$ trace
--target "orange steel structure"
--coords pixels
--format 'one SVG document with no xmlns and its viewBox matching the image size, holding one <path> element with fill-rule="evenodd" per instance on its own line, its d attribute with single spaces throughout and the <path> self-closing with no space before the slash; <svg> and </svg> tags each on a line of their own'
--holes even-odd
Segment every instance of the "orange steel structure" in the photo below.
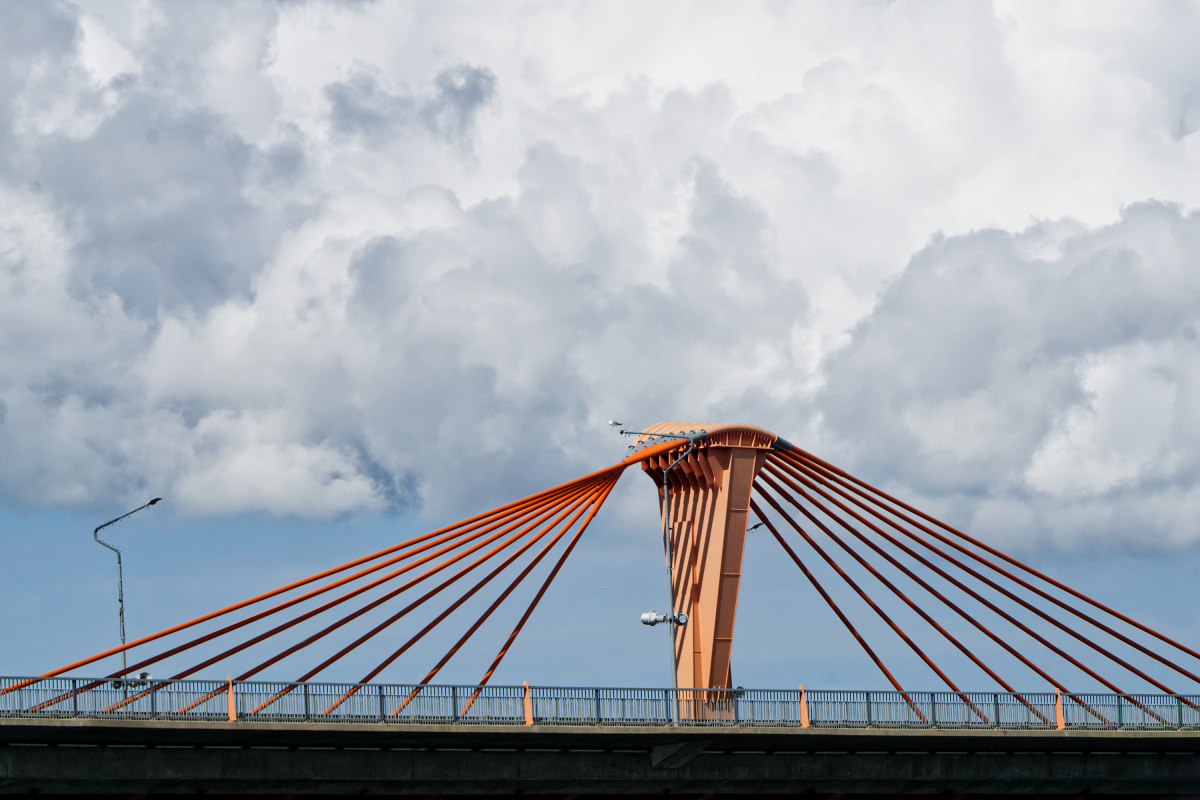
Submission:
<svg viewBox="0 0 1200 800">
<path fill-rule="evenodd" d="M 703 431 L 708 435 L 697 442 L 674 470 L 666 472 L 678 454 L 672 451 L 641 461 L 641 467 L 658 486 L 661 515 L 665 505 L 664 484 L 670 495 L 669 547 L 663 548 L 669 555 L 672 611 L 685 610 L 689 619 L 686 625 L 673 626 L 677 685 L 684 687 L 722 688 L 733 687 L 730 661 L 745 539 L 753 484 L 779 436 L 756 426 L 722 423 L 662 422 L 645 429 L 650 434 Z M 637 444 L 650 443 L 650 437 L 639 437 Z"/>
<path fill-rule="evenodd" d="M 981 721 L 990 718 L 895 618 L 895 608 L 907 610 L 1003 690 L 1017 694 L 1004 672 L 1028 670 L 1089 714 L 1100 715 L 1066 685 L 1083 677 L 1113 693 L 1126 694 L 1111 670 L 1194 704 L 1165 683 L 1172 674 L 1200 685 L 1199 665 L 1184 666 L 1172 659 L 1200 659 L 1200 653 L 874 487 L 764 429 L 744 424 L 664 422 L 640 431 L 628 457 L 611 466 L 53 670 L 2 689 L 0 694 L 81 669 L 136 647 L 140 658 L 101 680 L 79 682 L 79 693 L 164 662 L 177 667 L 172 676 L 138 683 L 113 710 L 204 670 L 230 664 L 230 677 L 213 688 L 212 698 L 276 665 L 307 664 L 295 680 L 248 713 L 259 713 L 371 642 L 392 641 L 371 669 L 319 714 L 328 714 L 349 700 L 386 668 L 412 668 L 413 649 L 434 630 L 459 623 L 455 612 L 479 613 L 390 715 L 397 716 L 534 573 L 542 578 L 470 697 L 460 698 L 459 716 L 467 712 L 496 671 L 626 468 L 638 464 L 657 485 L 671 596 L 670 616 L 686 611 L 688 622 L 673 626 L 674 677 L 679 687 L 705 690 L 697 700 L 719 699 L 733 689 L 731 661 L 747 525 L 754 516 L 896 690 L 910 696 L 850 617 L 867 612 L 895 637 L 889 658 L 907 648 Z M 978 644 L 1001 651 L 1003 664 L 986 662 Z M 404 642 L 379 635 L 412 625 Z M 1054 642 L 1029 624 L 1056 628 Z M 881 604 L 872 594 L 881 590 L 895 601 Z M 842 587 L 832 594 L 824 585 L 831 580 Z M 1055 725 L 1030 704 L 1030 712 Z"/>
</svg>

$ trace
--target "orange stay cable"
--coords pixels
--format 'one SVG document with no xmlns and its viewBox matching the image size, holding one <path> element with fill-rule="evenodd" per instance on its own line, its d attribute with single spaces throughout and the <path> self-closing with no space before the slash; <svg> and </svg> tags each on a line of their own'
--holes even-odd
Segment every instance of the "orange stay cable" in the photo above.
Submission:
<svg viewBox="0 0 1200 800">
<path fill-rule="evenodd" d="M 1200 653 L 1070 587 L 990 546 L 903 502 L 838 468 L 797 447 L 791 446 L 794 452 L 840 477 L 853 482 L 896 505 L 938 526 L 1038 578 L 1196 658 L 1200 659 Z M 1077 615 L 1108 631 L 1104 626 L 1048 594 L 1043 596 Z M 1019 579 L 975 554 L 948 541 L 952 545 L 1014 580 L 1024 583 Z M 912 522 L 918 527 L 935 536 L 942 538 L 939 534 Z M 1029 585 L 1033 591 L 1042 592 Z M 1119 634 L 1111 633 L 1118 638 L 1122 638 Z"/>
<path fill-rule="evenodd" d="M 576 485 L 597 477 L 601 477 L 614 470 L 647 460 L 679 446 L 677 441 L 666 441 L 648 446 L 617 463 L 527 497 L 498 507 L 400 544 L 382 550 L 237 603 L 100 653 L 1 689 L 0 695 L 37 683 L 39 678 L 52 677 L 190 627 L 321 579 L 388 554 L 417 541 L 456 529 L 467 523 L 490 517 L 515 506 Z M 130 667 L 127 671 L 132 671 L 137 667 Z"/>
<path fill-rule="evenodd" d="M 374 600 L 308 638 L 239 675 L 235 680 L 243 681 L 274 663 L 306 646 L 405 591 L 409 588 L 484 547 L 509 532 L 520 523 L 516 522 L 459 554 L 430 569 L 396 589 Z M 176 680 L 248 647 L 317 613 L 323 609 L 315 610 L 228 650 L 223 653 L 172 678 Z M 551 507 L 540 514 L 521 531 L 512 537 L 498 550 L 522 536 L 559 508 L 560 504 Z M 181 709 L 178 713 L 189 710 L 215 694 L 211 693 L 198 699 Z M 294 683 L 266 702 L 271 702 L 296 688 Z M 570 496 L 577 497 L 587 490 L 577 490 Z M 421 561 L 428 561 L 439 554 L 432 554 Z M 336 599 L 325 606 L 336 605 Z"/>
<path fill-rule="evenodd" d="M 566 547 L 559 559 L 520 620 L 480 683 L 470 697 L 461 712 L 455 712 L 459 716 L 464 716 L 478 696 L 506 654 L 525 623 L 556 576 L 596 514 L 603 505 L 616 482 L 615 479 L 591 510 L 588 516 Z M 427 683 L 443 665 L 444 661 L 428 674 L 422 684 Z M 449 653 L 446 660 L 453 654 Z"/>
<path fill-rule="evenodd" d="M 561 515 L 497 567 L 488 575 L 439 614 L 399 648 L 391 654 L 359 681 L 360 685 L 370 681 L 443 621 L 485 585 L 559 525 L 570 508 Z M 603 486 L 592 491 L 584 505 L 579 506 L 570 520 L 566 522 L 543 548 L 468 632 L 468 637 L 541 559 L 574 525 L 582 514 L 596 502 L 597 496 L 604 490 Z M 346 692 L 321 714 L 328 714 L 361 687 L 356 685 Z M 300 679 L 307 680 L 316 671 Z"/>
<path fill-rule="evenodd" d="M 447 542 L 452 542 L 431 555 L 393 571 L 311 611 L 291 624 L 301 621 L 395 578 L 439 555 L 462 546 L 506 523 L 518 524 L 564 495 L 569 495 L 572 489 L 553 492 L 547 499 L 544 492 L 539 500 L 508 505 L 509 511 L 489 524 L 486 519 L 459 530 L 423 543 L 382 562 L 234 622 L 111 674 L 106 678 L 113 678 L 134 671 L 195 647 L 309 599 Z M 125 700 L 117 705 L 123 705 L 166 687 L 169 683 L 160 683 Z M 255 643 L 291 626 L 287 625 L 256 638 Z M 103 680 L 91 682 L 80 689 L 85 690 L 103 684 Z M 173 677 L 176 681 L 196 670 Z M 210 659 L 199 668 L 216 662 Z M 218 658 L 231 654 L 229 650 Z"/>
<path fill-rule="evenodd" d="M 1087 639 L 1074 629 L 1047 615 L 981 575 L 897 523 L 880 511 L 884 511 L 967 555 L 1030 591 L 1081 618 L 1113 637 L 1196 682 L 1200 682 L 1200 677 L 1070 605 L 1065 603 L 986 559 L 939 534 L 891 507 L 884 505 L 864 492 L 832 475 L 832 481 L 827 480 L 827 472 L 788 453 L 791 462 L 843 497 L 861 507 L 889 526 L 921 544 L 941 557 L 1025 606 L 1076 638 L 1084 642 L 1162 690 L 1172 693 L 1169 689 Z M 866 502 L 861 501 L 849 493 L 863 498 Z"/>
<path fill-rule="evenodd" d="M 1015 656 L 1023 659 L 1023 657 L 959 606 L 939 592 L 909 568 L 851 526 L 843 519 L 832 513 L 800 488 L 782 476 L 778 476 L 806 499 L 849 532 L 854 535 L 928 592 L 999 644 L 1006 647 Z M 984 663 L 952 637 L 948 637 L 954 643 L 973 661 L 1009 693 L 1016 694 L 1016 690 L 1001 678 Z M 800 510 L 804 512 L 803 506 L 796 505 Z M 924 614 L 918 607 L 918 613 Z M 880 535 L 887 537 L 886 532 Z M 1030 662 L 1027 666 L 1034 667 Z M 774 463 L 768 458 L 768 463 Z"/>
<path fill-rule="evenodd" d="M 237 677 L 236 680 L 245 680 L 281 658 L 307 645 L 446 568 L 502 537 L 523 523 L 524 517 L 509 524 L 398 587 L 371 601 L 340 620 L 285 651 L 274 658 Z M 381 583 L 380 579 L 350 592 L 233 648 L 171 679 L 176 680 L 229 656 L 314 616 Z M 459 543 L 441 548 L 405 566 L 402 571 L 407 572 L 463 545 Z M 518 537 L 560 508 L 563 500 L 539 511 Z M 572 500 L 587 491 L 587 487 L 576 487 L 566 496 Z M 484 531 L 479 531 L 472 539 L 483 536 Z"/>
<path fill-rule="evenodd" d="M 1061 657 L 1107 687 L 1112 691 L 1119 694 L 1125 693 L 1109 681 L 1039 635 L 1009 615 L 1001 611 L 991 604 L 983 600 L 977 593 L 965 588 L 962 584 L 955 581 L 955 585 L 967 592 L 1011 623 Z M 1066 687 L 1049 677 L 1047 673 L 1034 665 L 1027 659 L 1017 654 L 1015 650 L 1006 646 L 1009 651 L 1020 658 L 1022 662 L 1029 666 L 1064 693 L 1069 694 L 1073 701 L 1095 716 L 1102 722 L 1107 724 L 1111 721 L 1105 718 L 1089 705 L 1070 693 Z M 788 483 L 811 503 L 819 508 L 833 519 L 840 519 L 832 514 L 803 490 L 788 480 Z M 844 511 L 870 527 L 882 535 L 887 536 L 853 513 L 838 504 Z M 805 515 L 811 519 L 815 519 L 809 512 L 793 500 L 793 504 L 800 508 Z M 1153 716 L 1158 716 L 1148 709 L 1144 709 Z M 979 626 L 982 631 L 987 632 L 986 628 Z M 1134 703 L 1141 707 L 1141 703 Z M 971 617 L 965 617 L 970 621 Z M 836 499 L 831 501 L 837 503 Z M 905 548 L 905 552 L 910 552 Z M 1000 640 L 993 637 L 996 641 Z M 939 574 L 945 575 L 939 571 Z"/>
<path fill-rule="evenodd" d="M 539 523 L 534 522 L 454 574 L 410 604 L 379 624 L 303 675 L 299 679 L 262 702 L 250 713 L 256 713 L 290 692 L 299 684 L 305 682 L 390 626 L 458 580 L 526 535 Z M 554 529 L 571 510 L 585 503 L 599 489 L 593 488 L 588 492 L 582 493 L 571 502 L 558 505 L 550 513 L 561 511 L 557 516 L 482 579 L 445 612 L 422 630 L 423 635 L 454 609 L 480 589 L 549 532 Z M 255 672 L 312 642 L 306 640 L 256 668 Z M 355 686 L 342 695 L 336 702 L 320 714 L 325 715 L 342 702 L 357 692 L 360 686 Z"/>
<path fill-rule="evenodd" d="M 1019 597 L 1014 595 L 938 549 L 931 547 L 868 504 L 862 503 L 837 487 L 822 481 L 829 488 L 890 526 L 921 543 L 947 560 L 1031 611 L 1142 679 L 1169 694 L 1176 694 L 1173 690 L 1056 619 Z M 908 552 L 908 548 L 837 500 L 813 481 L 789 469 L 792 474 L 864 525 Z M 796 465 L 810 475 L 814 472 L 805 465 Z M 1200 680 L 1183 670 L 1185 675 Z M 821 480 L 818 472 L 816 480 Z M 1119 691 L 1107 683 L 1115 691 Z"/>
<path fill-rule="evenodd" d="M 912 699 L 899 685 L 866 642 L 827 593 L 778 532 L 768 518 L 752 499 L 750 504 L 760 522 L 766 525 L 776 539 L 799 567 L 868 654 L 902 695 L 913 710 L 923 721 L 928 721 Z M 789 517 L 769 495 L 762 491 L 760 487 L 756 487 L 760 495 L 765 499 L 798 531 L 808 539 L 801 528 Z M 960 698 L 982 719 L 987 722 L 987 718 L 969 698 L 966 694 L 956 690 Z M 1048 718 L 1021 695 L 1012 692 L 1020 701 L 1045 722 L 1049 723 Z"/>
<path fill-rule="evenodd" d="M 600 478 L 633 464 L 652 459 L 679 446 L 678 441 L 666 440 L 643 448 L 613 465 L 461 521 L 311 576 L 152 634 L 43 674 L 37 678 L 27 679 L 0 690 L 0 695 L 29 686 L 39 681 L 152 641 L 329 576 L 446 532 L 456 530 L 471 522 L 492 518 L 508 510 L 529 505 L 543 498 L 578 486 L 595 478 Z M 108 677 L 120 676 L 214 637 L 206 636 L 154 658 L 126 668 Z M 378 566 L 349 577 L 281 606 L 286 607 L 377 570 L 385 565 Z M 139 697 L 169 685 L 163 682 L 137 696 Z M 84 688 L 94 688 L 104 681 L 94 681 Z M 255 621 L 266 615 L 255 615 L 243 622 Z M 409 556 L 405 555 L 391 560 L 389 564 Z"/>
<path fill-rule="evenodd" d="M 943 572 L 938 570 L 939 574 L 955 583 L 957 587 L 971 594 L 974 598 L 987 605 L 991 609 L 1011 623 L 1065 659 L 1085 670 L 1087 670 L 1070 656 L 1015 619 L 984 599 L 980 595 L 959 582 L 953 580 Z M 1062 692 L 1070 694 L 1070 690 L 1059 682 L 1050 677 L 1041 669 L 1033 667 L 1036 671 Z M 930 563 L 926 565 L 937 570 Z"/>
<path fill-rule="evenodd" d="M 544 557 L 574 526 L 585 512 L 589 512 L 593 515 L 607 496 L 616 480 L 615 478 L 598 488 L 589 499 L 588 504 L 577 509 L 571 519 L 565 523 L 510 583 L 423 680 L 423 684 L 428 682 L 465 642 L 541 561 Z M 361 682 L 367 682 L 377 675 L 415 642 L 415 638 L 385 659 L 365 676 Z M 436 624 L 461 604 L 461 600 L 430 624 Z M 529 542 L 533 545 L 537 540 Z"/>
<path fill-rule="evenodd" d="M 310 598 L 321 594 L 337 586 L 442 544 L 448 540 L 454 542 L 433 554 L 363 585 L 239 646 L 232 648 L 184 673 L 174 676 L 172 680 L 180 679 L 241 650 L 388 581 L 440 555 L 463 546 L 507 523 L 510 530 L 554 503 L 563 496 L 570 497 L 573 490 L 564 490 L 534 504 L 506 514 L 490 524 L 479 522 L 465 529 L 425 543 L 401 555 L 265 610 L 197 638 L 129 667 L 126 671 L 132 671 L 184 651 Z M 120 701 L 112 708 L 118 708 L 169 686 L 170 682 L 162 682 Z M 93 681 L 80 689 L 86 690 L 99 685 L 104 681 Z M 59 702 L 58 697 L 42 705 Z M 124 673 L 119 672 L 107 677 L 111 678 Z M 203 698 L 191 706 L 203 702 Z"/>
<path fill-rule="evenodd" d="M 42 674 L 38 678 L 49 678 L 88 664 L 234 611 L 376 559 L 413 544 L 455 529 L 478 520 L 492 517 L 515 506 L 527 503 L 543 496 L 607 473 L 619 465 L 614 465 L 530 496 L 498 507 L 434 531 L 285 585 L 264 593 L 157 632 Z M 665 444 L 648 448 L 620 463 L 635 463 L 668 448 Z M 30 679 L 0 690 L 0 695 L 28 685 L 38 679 Z"/>
<path fill-rule="evenodd" d="M 924 652 L 891 618 L 817 543 L 805 530 L 788 515 L 769 493 L 760 486 L 756 486 L 759 495 L 769 503 L 804 539 L 808 544 L 876 613 L 943 681 L 955 691 L 959 691 L 944 673 Z M 791 501 L 790 495 L 764 475 L 759 475 L 779 494 Z"/>
<path fill-rule="evenodd" d="M 1023 631 L 1087 674 L 1105 685 L 1111 690 L 1119 694 L 1125 693 L 1113 684 L 1060 649 L 1054 646 L 1025 626 L 1017 622 L 1011 617 L 1004 615 L 1006 619 L 1015 624 Z M 853 532 L 865 541 L 870 542 L 860 535 L 839 517 L 831 512 L 796 484 L 785 477 L 781 476 L 783 480 L 787 483 L 809 502 L 847 529 Z M 1073 701 L 1105 724 L 1112 723 L 1089 705 L 1070 693 L 1064 686 L 1050 679 L 1050 682 L 1063 692 L 1068 693 Z M 820 523 L 813 514 L 789 496 L 789 501 L 832 538 L 836 539 L 825 526 Z M 840 507 L 844 511 L 882 535 L 886 535 L 866 522 L 832 498 L 822 494 Z M 1048 678 L 1047 674 L 1022 657 L 1022 662 L 1033 667 L 1038 674 Z M 1162 721 L 1167 722 L 1151 710 L 1134 700 L 1135 704 Z M 1032 710 L 1040 716 L 1044 716 L 1031 706 Z M 979 626 L 982 631 L 987 632 L 986 628 Z M 1015 650 L 1008 648 L 1011 653 L 1016 654 Z M 763 476 L 766 481 L 770 482 L 769 478 Z M 970 621 L 974 621 L 969 617 L 964 617 Z M 1018 696 L 1024 703 L 1024 698 Z M 996 641 L 1000 640 L 993 637 Z"/>
<path fill-rule="evenodd" d="M 1123 694 L 1121 689 L 996 606 L 913 551 L 905 545 L 854 512 L 805 477 L 789 469 L 791 473 L 846 513 L 965 592 L 998 615 L 1065 660 L 1116 693 Z M 1060 627 L 1058 622 L 1016 596 L 941 551 L 901 528 L 872 510 L 873 514 L 991 587 Z M 947 600 L 940 598 L 967 620 L 1061 691 L 1070 694 L 1067 688 L 1052 678 L 1004 640 Z M 891 557 L 826 508 L 793 482 L 784 477 L 784 481 L 811 503 L 887 558 L 898 565 Z M 1126 668 L 1158 686 L 1163 687 L 1151 678 L 1092 642 L 1072 631 L 1067 631 Z M 1072 700 L 1105 723 L 1110 722 L 1087 704 L 1071 694 Z M 1156 713 L 1134 700 L 1134 704 L 1164 722 Z M 803 507 L 797 505 L 808 517 L 813 518 Z"/>
<path fill-rule="evenodd" d="M 452 576 L 420 598 L 378 625 L 360 638 L 301 677 L 299 681 L 306 681 L 370 638 L 386 628 L 481 564 L 490 559 L 532 530 L 536 524 L 531 524 Z M 560 524 L 572 510 L 586 506 L 599 490 L 598 485 L 572 499 L 570 503 L 562 503 L 552 510 L 558 512 L 557 516 L 548 522 L 525 543 L 451 606 L 451 610 L 466 600 L 541 539 Z"/>
<path fill-rule="evenodd" d="M 0 690 L 0 695 L 37 683 L 42 678 L 54 677 L 70 670 L 147 643 L 302 586 L 391 553 L 417 542 L 457 529 L 470 522 L 493 517 L 511 508 L 529 503 L 596 478 L 602 477 L 618 469 L 654 458 L 679 446 L 675 440 L 668 440 L 643 448 L 612 465 L 519 500 L 506 504 L 421 536 L 318 573 L 240 602 L 146 636 L 45 673 L 36 678 L 27 679 Z M 109 677 L 114 677 L 138 669 L 136 664 Z M 88 685 L 90 689 L 104 681 L 98 681 Z"/>
<path fill-rule="evenodd" d="M 486 525 L 486 520 L 426 542 L 398 555 L 360 571 L 251 615 L 110 674 L 105 679 L 91 681 L 77 690 L 84 691 L 100 686 L 107 680 L 145 667 L 233 631 L 364 576 L 411 557 L 447 541 L 463 540 L 444 548 L 440 552 L 458 548 L 509 520 L 526 518 L 543 506 L 535 504 L 532 508 L 520 508 L 504 515 L 490 525 Z M 316 611 L 321 611 L 394 578 L 414 566 L 409 565 L 362 586 L 332 603 L 328 603 Z M 170 682 L 160 682 L 119 702 L 109 710 L 121 707 L 169 686 Z M 30 710 L 35 710 L 52 705 L 69 696 L 65 694 L 49 700 Z M 465 535 L 482 526 L 486 526 L 474 536 Z"/>
<path fill-rule="evenodd" d="M 873 507 L 866 505 L 851 497 L 837 487 L 824 482 L 831 489 L 865 510 L 888 525 L 913 540 L 918 542 L 932 552 L 936 553 L 963 571 L 1004 595 L 1021 606 L 1028 609 L 1064 632 L 1077 639 L 1091 648 L 1138 676 L 1152 685 L 1169 694 L 1174 694 L 1170 687 L 1166 686 L 1157 680 L 1148 675 L 1103 647 L 1084 636 L 1073 628 L 1063 624 L 1061 621 L 1046 613 L 1041 609 L 1004 588 L 962 563 L 948 554 L 942 552 L 940 548 L 935 547 L 909 531 L 901 527 L 889 518 L 885 517 Z M 884 537 L 908 553 L 912 554 L 910 550 L 899 542 L 897 542 L 889 535 L 847 507 L 838 500 L 818 486 L 810 480 L 797 474 L 798 479 L 802 480 L 813 489 L 824 497 L 864 525 Z M 1091 670 L 1069 656 L 1064 652 L 1045 642 L 1045 639 L 1038 637 L 1023 626 L 1019 626 L 1023 630 L 1030 633 L 1034 637 L 1071 663 L 1083 670 L 1093 678 L 1100 681 L 1112 691 L 1120 693 L 1122 691 L 1109 681 L 1102 678 Z M 804 469 L 807 473 L 811 473 L 812 470 L 803 464 L 796 464 L 800 469 Z M 1184 674 L 1187 674 L 1195 680 L 1200 680 L 1191 675 L 1184 670 Z M 931 566 L 924 559 L 920 559 L 927 566 Z M 948 578 L 944 573 L 939 570 L 940 575 Z M 914 553 L 912 558 L 919 558 Z M 820 474 L 817 474 L 818 480 L 820 480 Z"/>
<path fill-rule="evenodd" d="M 542 559 L 572 527 L 586 509 L 580 509 L 571 522 L 556 535 L 504 591 L 483 613 L 437 663 L 421 681 L 422 685 L 428 684 L 463 645 L 507 598 L 538 564 Z M 616 481 L 612 480 L 603 490 L 601 494 L 591 507 L 588 519 L 576 533 L 564 551 L 563 557 L 564 561 L 586 528 L 591 519 L 603 504 Z M 478 693 L 478 689 L 467 704 L 468 709 Z M 551 574 L 557 576 L 557 569 Z"/>
<path fill-rule="evenodd" d="M 512 632 L 480 682 L 480 686 L 485 685 L 504 657 L 563 565 L 581 536 L 605 501 L 612 487 L 610 486 L 598 503 L 594 506 L 580 529 L 572 539 L 520 619 Z"/>
<path fill-rule="evenodd" d="M 772 484 L 777 491 L 843 550 L 865 568 L 884 586 L 899 598 L 946 639 L 1010 693 L 1015 691 L 968 648 L 934 619 L 930 614 L 906 595 L 864 557 L 827 527 L 789 494 Z M 844 521 L 801 492 L 803 496 L 819 508 L 824 514 L 850 532 L 862 537 Z M 938 674 L 949 687 L 970 705 L 982 718 L 986 719 L 946 675 Z M 774 466 L 768 458 L 767 468 L 777 477 L 784 477 L 774 472 Z M 764 479 L 769 482 L 769 478 L 764 475 Z"/>
<path fill-rule="evenodd" d="M 904 693 L 903 688 L 827 592 L 783 538 L 773 524 L 752 499 L 749 504 L 759 520 L 764 524 L 826 602 L 868 655 L 897 691 Z M 768 502 L 774 503 L 769 497 Z"/>
<path fill-rule="evenodd" d="M 363 585 L 341 599 L 347 599 L 394 579 L 433 557 L 465 545 L 505 524 L 512 524 L 528 518 L 567 494 L 569 489 L 550 497 L 533 501 L 494 519 L 477 522 L 461 530 L 446 534 L 371 567 L 342 578 L 214 631 L 157 656 L 154 661 L 173 655 L 325 593 L 451 541 L 451 543 L 426 559 L 402 567 Z M 131 671 L 154 662 L 145 661 L 127 669 Z M 117 677 L 119 673 L 114 673 L 108 677 Z M 330 606 L 321 606 L 323 610 Z"/>
</svg>

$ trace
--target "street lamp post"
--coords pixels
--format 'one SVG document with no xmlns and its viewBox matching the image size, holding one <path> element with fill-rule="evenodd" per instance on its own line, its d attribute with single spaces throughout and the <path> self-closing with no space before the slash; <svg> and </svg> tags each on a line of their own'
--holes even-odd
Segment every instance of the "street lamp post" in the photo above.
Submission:
<svg viewBox="0 0 1200 800">
<path fill-rule="evenodd" d="M 673 439 L 688 441 L 688 449 L 663 470 L 662 530 L 668 575 L 669 611 L 668 615 L 660 615 L 655 612 L 642 615 L 642 624 L 653 625 L 666 621 L 670 635 L 670 646 L 672 686 L 675 692 L 675 702 L 672 706 L 672 724 L 679 725 L 678 696 L 678 663 L 675 631 L 676 627 L 687 623 L 688 615 L 684 612 L 675 612 L 674 579 L 674 555 L 672 546 L 671 517 L 669 490 L 669 475 L 675 467 L 693 453 L 697 442 L 708 437 L 706 430 L 662 434 L 618 429 L 620 435 L 642 436 L 656 439 L 660 442 Z M 610 426 L 617 427 L 620 425 L 610 420 Z"/>
<path fill-rule="evenodd" d="M 95 541 L 116 553 L 118 569 L 118 589 L 119 611 L 120 635 L 122 646 L 126 644 L 123 596 L 123 577 L 121 551 L 98 537 L 98 532 L 102 529 L 111 525 L 135 513 L 159 502 L 162 498 L 156 497 L 144 505 L 101 525 L 94 529 L 94 537 Z M 122 678 L 126 671 L 126 654 L 123 649 L 121 653 L 122 665 Z"/>
</svg>

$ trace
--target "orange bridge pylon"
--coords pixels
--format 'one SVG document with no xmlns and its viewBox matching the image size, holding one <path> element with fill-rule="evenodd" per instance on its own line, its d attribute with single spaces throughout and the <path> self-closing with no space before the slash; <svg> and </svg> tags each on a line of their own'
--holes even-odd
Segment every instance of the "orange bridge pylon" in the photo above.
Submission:
<svg viewBox="0 0 1200 800">
<path fill-rule="evenodd" d="M 732 688 L 731 656 L 744 545 L 754 482 L 779 436 L 755 426 L 722 423 L 662 422 L 645 429 L 648 434 L 704 434 L 668 474 L 667 470 L 679 456 L 678 449 L 641 461 L 642 469 L 652 478 L 659 490 L 660 515 L 664 505 L 664 483 L 670 496 L 669 547 L 663 548 L 668 555 L 673 612 L 686 611 L 688 623 L 673 626 L 678 687 Z M 651 444 L 657 437 L 639 437 L 637 444 Z"/>
</svg>

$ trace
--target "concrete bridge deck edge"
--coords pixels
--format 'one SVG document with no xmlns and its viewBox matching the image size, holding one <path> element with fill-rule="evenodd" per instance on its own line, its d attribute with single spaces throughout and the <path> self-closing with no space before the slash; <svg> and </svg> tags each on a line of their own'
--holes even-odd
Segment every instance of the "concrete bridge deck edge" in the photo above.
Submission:
<svg viewBox="0 0 1200 800">
<path fill-rule="evenodd" d="M 811 793 L 1034 794 L 1065 793 L 1175 795 L 1200 793 L 1200 733 L 1191 731 L 956 731 L 865 729 L 618 728 L 613 726 L 498 726 L 416 725 L 0 719 L 0 794 L 289 794 L 526 795 Z M 670 753 L 686 750 L 688 758 L 672 761 Z"/>
</svg>

